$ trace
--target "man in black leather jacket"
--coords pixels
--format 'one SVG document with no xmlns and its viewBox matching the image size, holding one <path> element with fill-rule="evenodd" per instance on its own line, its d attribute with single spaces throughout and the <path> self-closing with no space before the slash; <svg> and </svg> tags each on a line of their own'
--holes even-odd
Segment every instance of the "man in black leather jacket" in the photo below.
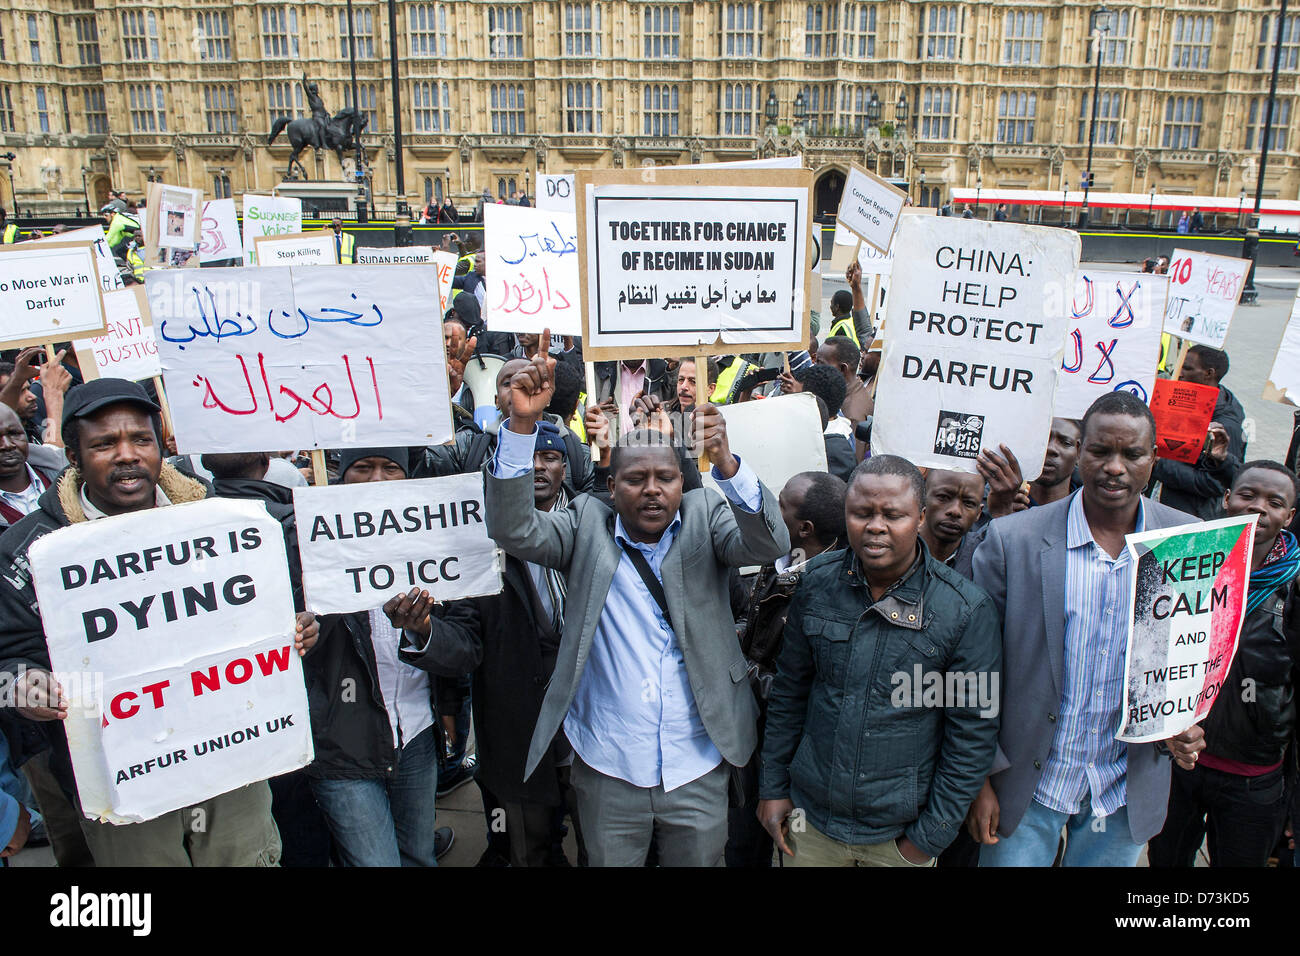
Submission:
<svg viewBox="0 0 1300 956">
<path fill-rule="evenodd" d="M 1297 487 L 1295 475 L 1276 461 L 1253 461 L 1242 466 L 1223 502 L 1228 516 L 1258 514 L 1246 611 L 1235 656 L 1223 689 L 1203 723 L 1206 747 L 1191 771 L 1173 767 L 1169 811 L 1163 831 L 1148 844 L 1151 866 L 1191 867 L 1207 832 L 1211 867 L 1264 866 L 1282 830 L 1286 815 L 1285 751 L 1294 734 L 1296 722 L 1293 676 L 1293 650 L 1300 635 L 1300 610 L 1295 581 L 1300 568 L 1300 545 L 1285 528 L 1295 514 Z"/>
</svg>

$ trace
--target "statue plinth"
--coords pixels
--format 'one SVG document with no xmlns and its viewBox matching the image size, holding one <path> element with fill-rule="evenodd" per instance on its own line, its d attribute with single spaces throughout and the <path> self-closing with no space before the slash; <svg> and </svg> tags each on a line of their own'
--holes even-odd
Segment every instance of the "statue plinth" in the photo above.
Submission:
<svg viewBox="0 0 1300 956">
<path fill-rule="evenodd" d="M 357 197 L 364 197 L 364 192 L 358 184 L 351 182 L 284 180 L 276 188 L 276 195 L 302 199 L 305 216 L 314 208 L 322 213 L 353 212 Z"/>
</svg>

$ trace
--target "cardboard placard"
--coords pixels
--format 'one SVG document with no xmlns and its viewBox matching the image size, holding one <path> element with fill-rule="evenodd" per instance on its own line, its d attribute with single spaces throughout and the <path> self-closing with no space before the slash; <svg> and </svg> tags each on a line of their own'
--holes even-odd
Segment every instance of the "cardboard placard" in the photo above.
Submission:
<svg viewBox="0 0 1300 956">
<path fill-rule="evenodd" d="M 550 211 L 556 211 L 576 215 L 574 192 L 575 178 L 573 173 L 564 174 L 538 174 L 538 190 L 535 198 L 537 208 Z"/>
<path fill-rule="evenodd" d="M 245 265 L 257 265 L 255 240 L 258 236 L 299 234 L 302 230 L 302 199 L 285 197 L 245 194 L 242 198 L 243 208 L 242 235 Z"/>
<path fill-rule="evenodd" d="M 27 241 L 47 245 L 51 243 L 78 243 L 89 242 L 94 245 L 99 267 L 100 285 L 105 293 L 124 288 L 125 284 L 121 276 L 115 259 L 108 247 L 105 229 L 100 224 L 59 233 L 37 240 Z"/>
<path fill-rule="evenodd" d="M 438 294 L 435 269 L 421 265 L 349 266 L 207 268 L 147 273 L 146 290 L 174 418 L 180 454 L 191 453 L 439 444 L 453 437 L 443 337 L 429 329 L 429 311 Z"/>
<path fill-rule="evenodd" d="M 8 348 L 92 337 L 105 332 L 105 313 L 99 255 L 93 242 L 36 242 L 0 246 L 0 345 Z"/>
<path fill-rule="evenodd" d="M 1243 693 L 1241 688 L 1224 686 L 1236 651 L 1247 602 L 1256 514 L 1221 519 L 1127 535 L 1126 543 L 1131 559 L 1132 614 L 1129 621 L 1124 690 L 1124 718 L 1115 739 L 1136 743 L 1163 740 L 1184 732 L 1207 715 L 1220 693 Z"/>
<path fill-rule="evenodd" d="M 1298 289 L 1289 318 L 1275 354 L 1275 358 L 1261 397 L 1267 400 L 1293 405 L 1300 405 L 1300 289 Z"/>
<path fill-rule="evenodd" d="M 235 202 L 233 198 L 206 201 L 203 206 L 201 221 L 201 234 L 199 246 L 199 258 L 201 264 L 243 259 Z"/>
<path fill-rule="evenodd" d="M 79 341 L 77 349 L 81 371 L 86 380 L 97 378 L 119 378 L 137 381 L 161 375 L 157 341 L 149 321 L 143 285 L 134 285 L 130 288 L 106 293 L 104 299 L 106 314 L 106 335 Z"/>
<path fill-rule="evenodd" d="M 553 334 L 581 335 L 578 247 L 575 217 L 565 212 L 507 205 L 487 205 L 483 210 L 486 299 L 485 317 L 489 330 L 539 334 L 548 327 Z"/>
<path fill-rule="evenodd" d="M 886 313 L 883 353 L 877 377 L 872 453 L 900 455 L 917 465 L 973 473 L 980 450 L 1006 444 L 1020 461 L 1026 481 L 1037 477 L 1045 456 L 1065 337 L 1065 320 L 1061 304 L 1077 270 L 1081 244 L 1076 233 L 1051 227 L 920 216 L 903 217 L 892 245 L 894 260 Z"/>
<path fill-rule="evenodd" d="M 661 357 L 802 349 L 808 342 L 810 300 L 807 294 L 812 267 L 811 171 L 774 169 L 704 169 L 667 167 L 650 170 L 590 170 L 577 173 L 579 257 L 584 360 L 597 361 L 654 355 Z"/>
<path fill-rule="evenodd" d="M 339 265 L 336 238 L 331 229 L 290 234 L 254 237 L 254 246 L 258 265 L 266 267 L 281 266 Z"/>
<path fill-rule="evenodd" d="M 1218 387 L 1195 384 L 1169 379 L 1156 379 L 1154 386 L 1150 406 L 1156 422 L 1156 443 L 1158 457 L 1191 464 L 1195 463 L 1201 454 L 1219 394 Z"/>
<path fill-rule="evenodd" d="M 1182 249 L 1174 249 L 1168 271 L 1170 286 L 1163 326 L 1164 331 L 1188 341 L 1222 349 L 1250 267 L 1249 260 Z"/>
<path fill-rule="evenodd" d="M 428 591 L 436 600 L 447 601 L 498 593 L 501 589 L 501 564 L 497 547 L 486 532 L 483 475 L 476 473 L 412 480 L 294 488 L 294 504 L 306 606 L 316 613 L 348 613 L 379 607 L 395 595 L 417 587 Z"/>
<path fill-rule="evenodd" d="M 389 264 L 427 264 L 433 262 L 434 250 L 429 246 L 418 245 L 407 247 L 356 247 L 356 263 L 362 265 Z"/>
<path fill-rule="evenodd" d="M 851 163 L 844 187 L 837 217 L 837 231 L 840 224 L 860 236 L 864 242 L 883 254 L 888 252 L 902 210 L 908 199 L 907 194 L 875 174 Z"/>
<path fill-rule="evenodd" d="M 759 400 L 720 406 L 727 428 L 729 446 L 755 473 L 763 484 L 776 496 L 794 475 L 807 471 L 827 471 L 827 461 L 820 413 L 814 396 L 809 391 Z M 700 471 L 705 486 L 719 490 L 709 467 Z"/>
<path fill-rule="evenodd" d="M 1103 270 L 1081 267 L 1076 277 L 1073 297 L 1070 303 L 1065 350 L 1055 399 L 1054 416 L 1080 419 L 1094 400 L 1106 392 L 1127 390 L 1146 403 L 1150 401 L 1160 351 L 1161 325 L 1168 288 L 1168 276 Z"/>
<path fill-rule="evenodd" d="M 217 498 L 146 510 L 74 524 L 41 537 L 30 548 L 31 569 L 53 669 L 71 703 L 65 728 L 82 809 L 88 818 L 117 823 L 140 822 L 306 765 L 314 756 L 300 659 L 293 649 L 295 616 L 282 528 L 260 502 Z"/>
</svg>

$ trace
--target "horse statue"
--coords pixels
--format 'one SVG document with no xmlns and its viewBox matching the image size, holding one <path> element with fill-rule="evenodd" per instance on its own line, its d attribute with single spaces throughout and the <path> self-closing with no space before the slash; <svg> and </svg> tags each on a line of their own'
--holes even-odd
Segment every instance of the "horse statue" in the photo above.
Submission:
<svg viewBox="0 0 1300 956">
<path fill-rule="evenodd" d="M 367 118 L 358 110 L 352 107 L 344 108 L 331 117 L 325 109 L 316 84 L 307 82 L 305 75 L 303 83 L 312 112 L 311 116 L 291 119 L 283 116 L 275 120 L 267 139 L 268 146 L 285 130 L 292 149 L 286 176 L 293 179 L 295 165 L 305 179 L 309 179 L 306 169 L 299 160 L 300 152 L 310 145 L 314 150 L 329 149 L 335 151 L 342 168 L 344 151 L 356 149 L 357 138 L 367 125 Z"/>
</svg>

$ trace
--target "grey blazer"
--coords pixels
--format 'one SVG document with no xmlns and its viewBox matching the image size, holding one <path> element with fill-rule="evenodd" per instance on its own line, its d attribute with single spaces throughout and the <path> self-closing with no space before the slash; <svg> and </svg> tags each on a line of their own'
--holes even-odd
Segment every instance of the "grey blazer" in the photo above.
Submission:
<svg viewBox="0 0 1300 956">
<path fill-rule="evenodd" d="M 757 742 L 757 710 L 729 603 L 728 568 L 771 563 L 789 551 L 789 538 L 774 495 L 761 484 L 762 508 L 754 515 L 732 506 L 717 492 L 701 489 L 685 493 L 680 506 L 681 527 L 662 564 L 661 573 L 666 598 L 691 687 L 705 730 L 726 761 L 740 767 L 748 762 Z M 500 479 L 486 473 L 486 518 L 488 533 L 502 549 L 524 560 L 556 568 L 566 574 L 567 590 L 561 646 L 531 741 L 524 778 L 531 776 L 564 720 L 579 685 L 600 615 L 622 553 L 614 538 L 614 511 L 591 495 L 580 495 L 562 512 L 538 512 L 534 506 L 532 472 L 517 478 Z"/>
<path fill-rule="evenodd" d="M 1036 507 L 991 521 L 973 558 L 974 581 L 989 594 L 1003 616 L 1003 689 L 999 744 L 990 779 L 1000 804 L 999 835 L 1010 836 L 1027 810 L 1050 752 L 1063 694 L 1067 522 L 1071 496 L 1052 504 Z M 1170 783 L 1170 761 L 1156 743 L 1128 745 L 1126 789 L 1130 831 L 1135 842 L 1144 843 L 1161 831 L 1166 816 Z M 1199 520 L 1145 498 L 1147 531 Z"/>
</svg>

